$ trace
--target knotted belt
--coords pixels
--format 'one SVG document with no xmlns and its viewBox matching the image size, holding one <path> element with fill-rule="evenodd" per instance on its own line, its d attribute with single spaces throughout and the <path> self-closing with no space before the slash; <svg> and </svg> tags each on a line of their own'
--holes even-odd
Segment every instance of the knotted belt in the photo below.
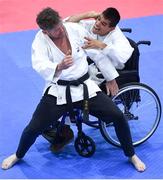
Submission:
<svg viewBox="0 0 163 180">
<path fill-rule="evenodd" d="M 73 109 L 72 96 L 71 98 L 70 86 L 79 86 L 81 83 L 83 86 L 83 121 L 88 121 L 89 112 L 88 103 L 89 98 L 87 85 L 83 82 L 89 78 L 89 74 L 87 73 L 80 78 L 76 80 L 69 81 L 63 80 L 59 80 L 58 79 L 57 84 L 60 85 L 66 86 L 66 98 L 68 110 L 70 118 L 70 119 L 75 120 L 75 113 Z"/>
</svg>

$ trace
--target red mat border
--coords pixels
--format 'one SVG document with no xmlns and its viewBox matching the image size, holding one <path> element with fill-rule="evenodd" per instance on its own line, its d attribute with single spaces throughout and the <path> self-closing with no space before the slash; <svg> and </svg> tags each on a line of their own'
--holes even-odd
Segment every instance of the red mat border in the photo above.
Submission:
<svg viewBox="0 0 163 180">
<path fill-rule="evenodd" d="M 37 27 L 35 21 L 36 15 L 41 9 L 45 7 L 50 6 L 56 9 L 64 17 L 68 16 L 68 15 L 89 10 L 101 11 L 107 7 L 112 6 L 117 8 L 121 12 L 122 19 L 127 18 L 134 18 L 146 16 L 157 15 L 163 14 L 163 0 L 62 0 L 64 1 L 58 0 L 25 0 L 27 1 L 19 0 L 0 0 L 0 33 L 20 31 L 25 30 L 36 29 Z"/>
</svg>

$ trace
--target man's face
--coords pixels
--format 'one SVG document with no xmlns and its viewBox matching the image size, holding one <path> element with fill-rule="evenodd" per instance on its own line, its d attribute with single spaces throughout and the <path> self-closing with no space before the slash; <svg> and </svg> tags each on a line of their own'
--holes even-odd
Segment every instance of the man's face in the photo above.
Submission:
<svg viewBox="0 0 163 180">
<path fill-rule="evenodd" d="M 92 30 L 94 34 L 96 34 L 102 36 L 106 35 L 107 34 L 113 30 L 114 28 L 115 27 L 110 27 L 110 21 L 109 20 L 104 18 L 102 14 L 97 18 Z"/>
<path fill-rule="evenodd" d="M 65 31 L 64 27 L 62 23 L 57 24 L 56 26 L 53 26 L 55 27 L 49 30 L 43 30 L 43 33 L 48 35 L 51 39 L 56 40 L 61 38 L 65 35 Z"/>
</svg>

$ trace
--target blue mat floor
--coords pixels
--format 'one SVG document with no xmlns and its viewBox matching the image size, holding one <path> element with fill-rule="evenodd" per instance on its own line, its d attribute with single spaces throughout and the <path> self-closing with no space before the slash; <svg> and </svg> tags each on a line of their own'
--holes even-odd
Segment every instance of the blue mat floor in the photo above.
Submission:
<svg viewBox="0 0 163 180">
<path fill-rule="evenodd" d="M 49 144 L 43 137 L 39 137 L 36 142 L 31 148 L 23 160 L 8 171 L 4 171 L 0 169 L 0 179 L 47 179 L 71 179 L 96 179 L 94 178 L 104 179 L 163 179 L 163 124 L 162 119 L 157 130 L 151 138 L 140 146 L 136 147 L 136 152 L 144 161 L 147 165 L 147 170 L 143 173 L 139 173 L 128 163 L 121 150 L 105 142 L 98 130 L 84 126 L 86 134 L 93 138 L 96 143 L 96 153 L 90 158 L 84 158 L 78 155 L 74 147 L 73 143 L 69 144 L 60 154 L 52 154 L 49 150 Z M 44 83 L 40 76 L 31 68 L 31 44 L 36 32 L 35 30 L 32 31 L 28 31 L 12 33 L 0 34 L 0 118 L 0 161 L 15 151 L 22 131 L 25 126 L 29 121 L 34 110 L 41 96 Z M 147 17 L 123 20 L 120 25 L 122 27 L 130 27 L 134 32 L 125 34 L 136 41 L 143 40 L 149 40 L 152 42 L 151 46 L 141 46 L 140 49 L 141 54 L 140 59 L 140 71 L 141 81 L 147 84 L 153 88 L 159 96 L 162 103 L 163 101 L 163 73 L 162 69 L 163 65 L 163 38 L 162 34 L 163 30 L 163 16 L 153 16 Z M 76 127 L 73 125 L 74 132 L 76 133 Z"/>
</svg>

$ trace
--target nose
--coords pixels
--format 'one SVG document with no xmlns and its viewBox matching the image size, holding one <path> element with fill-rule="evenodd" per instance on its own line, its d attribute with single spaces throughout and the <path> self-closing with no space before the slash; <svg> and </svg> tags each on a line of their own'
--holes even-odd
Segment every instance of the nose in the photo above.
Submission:
<svg viewBox="0 0 163 180">
<path fill-rule="evenodd" d="M 99 26 L 100 25 L 100 21 L 97 20 L 96 22 L 96 26 Z"/>
</svg>

